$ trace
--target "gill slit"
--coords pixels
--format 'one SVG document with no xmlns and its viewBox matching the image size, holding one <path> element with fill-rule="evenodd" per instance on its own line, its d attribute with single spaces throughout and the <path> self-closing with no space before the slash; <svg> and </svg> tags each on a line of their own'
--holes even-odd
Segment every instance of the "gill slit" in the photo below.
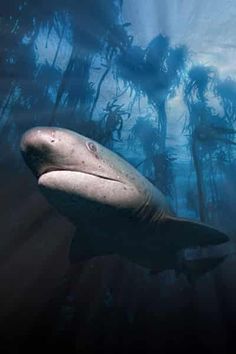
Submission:
<svg viewBox="0 0 236 354">
<path fill-rule="evenodd" d="M 135 210 L 135 215 L 143 221 L 147 221 L 151 223 L 159 222 L 163 221 L 166 214 L 164 208 L 158 208 L 153 199 L 153 197 L 152 193 L 148 193 L 147 197 L 144 202 L 140 207 Z"/>
</svg>

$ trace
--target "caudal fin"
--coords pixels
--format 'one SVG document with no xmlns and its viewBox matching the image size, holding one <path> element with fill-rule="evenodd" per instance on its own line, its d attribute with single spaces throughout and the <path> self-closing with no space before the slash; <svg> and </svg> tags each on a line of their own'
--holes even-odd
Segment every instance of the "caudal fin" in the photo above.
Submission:
<svg viewBox="0 0 236 354">
<path fill-rule="evenodd" d="M 169 245 L 165 245 L 170 247 L 177 251 L 181 249 L 197 247 L 206 247 L 212 245 L 216 245 L 224 243 L 229 241 L 229 237 L 224 233 L 204 224 L 183 219 L 170 217 L 163 223 L 162 227 L 163 241 Z"/>
</svg>

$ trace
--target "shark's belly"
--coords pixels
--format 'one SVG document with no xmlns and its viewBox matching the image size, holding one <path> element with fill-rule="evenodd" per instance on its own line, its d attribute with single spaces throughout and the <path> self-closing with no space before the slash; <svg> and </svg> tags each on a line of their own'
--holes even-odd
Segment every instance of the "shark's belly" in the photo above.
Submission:
<svg viewBox="0 0 236 354">
<path fill-rule="evenodd" d="M 165 249 L 159 244 L 157 238 L 155 242 L 148 234 L 144 235 L 131 233 L 131 230 L 127 230 L 120 233 L 113 233 L 113 235 L 102 234 L 98 231 L 96 235 L 86 234 L 82 231 L 78 230 L 75 235 L 72 241 L 70 251 L 70 259 L 71 263 L 75 263 L 88 260 L 94 257 L 110 255 L 118 255 L 141 266 L 151 269 L 160 270 L 160 271 L 174 267 L 176 259 L 174 254 Z"/>
</svg>

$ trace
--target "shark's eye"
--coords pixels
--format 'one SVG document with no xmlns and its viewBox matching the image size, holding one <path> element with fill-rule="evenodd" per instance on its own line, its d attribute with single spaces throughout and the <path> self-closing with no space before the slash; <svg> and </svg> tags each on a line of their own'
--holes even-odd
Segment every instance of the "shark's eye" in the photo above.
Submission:
<svg viewBox="0 0 236 354">
<path fill-rule="evenodd" d="M 86 143 L 86 145 L 89 151 L 90 150 L 92 152 L 97 152 L 97 150 L 96 146 L 93 142 L 90 142 Z"/>
</svg>

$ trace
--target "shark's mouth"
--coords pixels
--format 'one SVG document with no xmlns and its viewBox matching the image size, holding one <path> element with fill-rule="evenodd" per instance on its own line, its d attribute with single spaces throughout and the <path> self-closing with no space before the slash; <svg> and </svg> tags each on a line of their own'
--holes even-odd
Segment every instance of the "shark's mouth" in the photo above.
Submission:
<svg viewBox="0 0 236 354">
<path fill-rule="evenodd" d="M 40 184 L 40 179 L 48 174 L 49 174 L 52 172 L 58 172 L 58 173 L 62 172 L 66 172 L 70 173 L 70 172 L 74 173 L 78 173 L 78 177 L 79 175 L 84 176 L 91 176 L 96 177 L 100 179 L 116 182 L 120 183 L 124 183 L 118 178 L 115 178 L 101 174 L 100 173 L 83 171 L 75 169 L 60 168 L 56 168 L 55 167 L 51 168 L 48 168 L 46 169 L 42 172 L 38 174 L 37 179 L 38 177 L 38 181 Z"/>
</svg>

